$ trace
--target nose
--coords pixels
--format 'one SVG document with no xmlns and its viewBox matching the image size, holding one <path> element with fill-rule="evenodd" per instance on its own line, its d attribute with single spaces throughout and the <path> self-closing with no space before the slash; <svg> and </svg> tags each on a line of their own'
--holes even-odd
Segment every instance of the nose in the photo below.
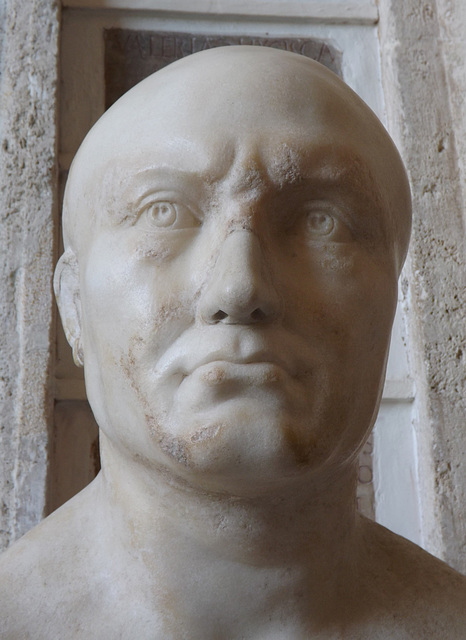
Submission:
<svg viewBox="0 0 466 640">
<path fill-rule="evenodd" d="M 207 323 L 212 324 L 219 322 L 227 324 L 248 324 L 271 321 L 280 314 L 280 300 L 272 281 L 271 275 L 267 270 L 260 241 L 255 234 L 247 230 L 237 230 L 228 235 L 221 248 L 212 273 L 202 294 L 199 304 L 201 318 Z"/>
</svg>

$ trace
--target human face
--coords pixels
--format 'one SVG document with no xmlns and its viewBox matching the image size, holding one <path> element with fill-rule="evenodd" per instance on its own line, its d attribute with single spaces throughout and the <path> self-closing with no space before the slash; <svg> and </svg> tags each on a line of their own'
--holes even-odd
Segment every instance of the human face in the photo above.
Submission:
<svg viewBox="0 0 466 640">
<path fill-rule="evenodd" d="M 380 393 L 396 299 L 396 270 L 384 198 L 371 169 L 366 148 L 349 133 L 346 137 L 329 124 L 320 107 L 294 115 L 282 124 L 290 105 L 284 103 L 276 113 L 267 114 L 264 103 L 252 102 L 235 127 L 235 111 L 227 94 L 220 117 L 218 104 L 207 119 L 200 111 L 169 116 L 170 95 L 159 108 L 165 118 L 133 132 L 135 143 L 127 157 L 118 148 L 96 173 L 91 188 L 98 213 L 92 239 L 80 256 L 83 338 L 87 392 L 100 427 L 121 449 L 151 465 L 161 466 L 205 488 L 241 492 L 266 490 L 296 477 L 350 464 L 374 419 Z"/>
</svg>

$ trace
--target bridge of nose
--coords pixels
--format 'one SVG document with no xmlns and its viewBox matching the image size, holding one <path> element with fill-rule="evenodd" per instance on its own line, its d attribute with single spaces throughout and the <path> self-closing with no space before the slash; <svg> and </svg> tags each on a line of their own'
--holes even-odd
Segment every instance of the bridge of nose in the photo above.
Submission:
<svg viewBox="0 0 466 640">
<path fill-rule="evenodd" d="M 228 234 L 220 247 L 216 261 L 202 295 L 200 303 L 200 313 L 204 321 L 210 323 L 221 321 L 232 324 L 251 323 L 275 318 L 280 306 L 279 299 L 259 238 L 251 229 L 236 229 Z"/>
</svg>

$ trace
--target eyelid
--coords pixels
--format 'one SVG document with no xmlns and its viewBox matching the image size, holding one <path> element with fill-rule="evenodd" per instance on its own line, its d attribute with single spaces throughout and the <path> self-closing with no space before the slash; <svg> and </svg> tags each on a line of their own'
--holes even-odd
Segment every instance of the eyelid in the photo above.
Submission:
<svg viewBox="0 0 466 640">
<path fill-rule="evenodd" d="M 134 202 L 133 208 L 137 211 L 141 211 L 146 207 L 155 202 L 168 202 L 181 203 L 190 208 L 189 204 L 185 204 L 186 198 L 183 194 L 175 190 L 169 189 L 151 189 L 146 191 Z"/>
<path fill-rule="evenodd" d="M 303 207 L 303 210 L 309 213 L 311 213 L 315 211 L 322 210 L 331 215 L 335 215 L 337 218 L 345 217 L 341 207 L 330 201 L 326 200 L 319 200 L 310 200 L 306 202 Z"/>
<path fill-rule="evenodd" d="M 351 213 L 347 211 L 347 207 L 338 203 L 332 201 L 326 200 L 317 200 L 309 203 L 311 210 L 316 209 L 323 208 L 327 212 L 332 215 L 334 215 L 337 219 L 342 220 L 344 224 L 351 228 L 353 224 Z"/>
</svg>

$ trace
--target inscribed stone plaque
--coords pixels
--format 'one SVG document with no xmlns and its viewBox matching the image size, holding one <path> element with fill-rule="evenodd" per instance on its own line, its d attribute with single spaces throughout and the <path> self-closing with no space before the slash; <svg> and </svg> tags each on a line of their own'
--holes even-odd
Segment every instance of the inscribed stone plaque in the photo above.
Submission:
<svg viewBox="0 0 466 640">
<path fill-rule="evenodd" d="M 105 82 L 106 92 L 105 96 L 106 108 L 110 106 L 124 93 L 144 78 L 178 59 L 205 49 L 231 45 L 256 45 L 281 49 L 304 55 L 323 64 L 336 73 L 341 76 L 341 52 L 331 45 L 321 40 L 304 38 L 275 38 L 240 36 L 212 36 L 183 33 L 170 33 L 112 28 L 104 31 L 105 51 Z"/>
</svg>

